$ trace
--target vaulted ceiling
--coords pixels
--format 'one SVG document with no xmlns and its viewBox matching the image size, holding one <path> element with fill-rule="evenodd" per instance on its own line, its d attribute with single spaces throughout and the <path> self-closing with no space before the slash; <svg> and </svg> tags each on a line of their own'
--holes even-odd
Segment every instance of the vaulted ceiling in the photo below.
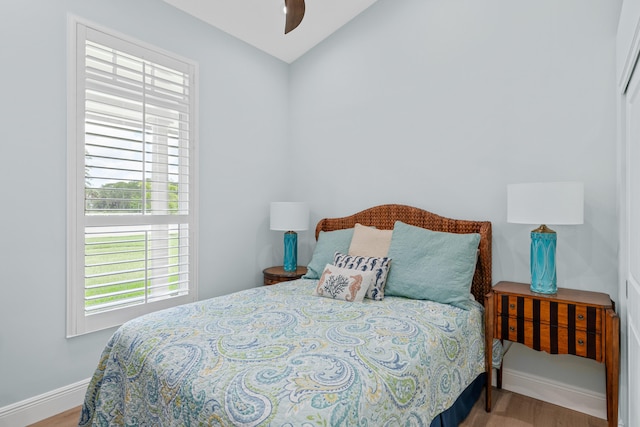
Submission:
<svg viewBox="0 0 640 427">
<path fill-rule="evenodd" d="M 163 0 L 171 5 L 204 21 L 233 36 L 238 38 L 259 49 L 288 63 L 292 62 L 319 43 L 378 0 L 306 0 L 306 12 L 301 24 L 296 29 L 285 35 L 284 30 L 285 23 L 284 0 Z"/>
</svg>

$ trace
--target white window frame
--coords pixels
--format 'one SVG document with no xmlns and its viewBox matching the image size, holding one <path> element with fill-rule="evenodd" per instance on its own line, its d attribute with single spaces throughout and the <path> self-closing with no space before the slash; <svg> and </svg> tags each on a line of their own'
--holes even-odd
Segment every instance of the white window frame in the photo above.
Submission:
<svg viewBox="0 0 640 427">
<path fill-rule="evenodd" d="M 197 88 L 198 69 L 197 63 L 124 35 L 70 15 L 68 19 L 68 42 L 67 147 L 68 171 L 67 222 L 67 338 L 120 325 L 129 320 L 147 313 L 197 300 L 198 222 L 198 156 L 197 119 L 198 115 Z M 188 257 L 188 290 L 186 294 L 92 314 L 85 314 L 85 228 L 87 224 L 85 213 L 85 124 L 84 55 L 87 30 L 105 33 L 107 40 L 118 45 L 110 47 L 129 52 L 132 48 L 137 56 L 158 64 L 173 63 L 188 67 L 190 77 L 189 126 L 189 149 L 188 215 L 174 215 L 180 219 L 175 222 L 187 223 L 189 228 Z M 153 218 L 167 215 L 129 215 L 105 215 L 99 219 L 91 218 L 91 224 L 111 226 L 163 223 L 161 219 Z"/>
</svg>

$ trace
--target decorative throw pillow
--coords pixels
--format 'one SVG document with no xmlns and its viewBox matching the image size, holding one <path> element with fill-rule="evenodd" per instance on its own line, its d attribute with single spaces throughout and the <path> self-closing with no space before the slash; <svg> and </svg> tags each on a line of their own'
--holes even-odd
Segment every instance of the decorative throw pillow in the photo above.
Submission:
<svg viewBox="0 0 640 427">
<path fill-rule="evenodd" d="M 393 259 L 394 268 L 389 273 L 385 290 L 386 295 L 393 295 L 416 299 L 426 299 L 449 304 L 462 308 L 468 308 L 471 284 L 475 270 L 480 235 L 476 233 L 464 234 L 437 232 L 410 225 L 397 221 L 394 226 L 393 234 L 388 256 Z"/>
<path fill-rule="evenodd" d="M 332 263 L 335 252 L 347 252 L 354 232 L 353 228 L 326 232 L 320 231 L 316 245 L 310 262 L 307 267 L 307 273 L 302 277 L 308 279 L 319 279 L 325 266 Z"/>
<path fill-rule="evenodd" d="M 371 227 L 368 227 L 360 224 L 356 224 L 348 253 L 350 255 L 354 255 L 374 257 L 386 257 L 390 246 L 393 230 L 382 230 Z"/>
<path fill-rule="evenodd" d="M 327 264 L 322 274 L 315 290 L 314 295 L 354 302 L 362 302 L 368 289 L 375 278 L 374 273 L 370 271 L 361 271 L 337 267 L 333 265 Z"/>
<path fill-rule="evenodd" d="M 387 257 L 368 257 L 347 255 L 337 252 L 334 257 L 333 264 L 338 267 L 353 269 L 363 271 L 372 271 L 375 275 L 375 280 L 367 292 L 366 297 L 375 300 L 382 300 L 384 296 L 385 285 L 390 266 L 391 259 Z"/>
</svg>

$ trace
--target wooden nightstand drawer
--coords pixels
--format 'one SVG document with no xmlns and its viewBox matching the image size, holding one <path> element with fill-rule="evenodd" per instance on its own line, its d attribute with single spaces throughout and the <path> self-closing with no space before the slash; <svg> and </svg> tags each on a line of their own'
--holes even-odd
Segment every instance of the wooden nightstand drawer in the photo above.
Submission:
<svg viewBox="0 0 640 427">
<path fill-rule="evenodd" d="M 540 351 L 544 351 L 551 354 L 571 354 L 592 359 L 601 362 L 603 359 L 601 334 L 589 333 L 585 331 L 543 323 L 537 323 L 521 318 L 504 316 L 497 317 L 495 338 L 522 343 L 528 347 Z"/>
<path fill-rule="evenodd" d="M 504 316 L 521 318 L 536 323 L 541 323 L 555 326 L 581 330 L 591 333 L 600 334 L 602 330 L 603 310 L 599 307 L 591 306 L 580 304 L 565 303 L 551 300 L 545 296 L 537 297 L 529 297 L 509 295 L 500 295 L 497 304 L 497 311 L 498 316 Z"/>
<path fill-rule="evenodd" d="M 265 286 L 272 285 L 280 283 L 284 281 L 292 280 L 294 279 L 290 279 L 286 280 L 273 278 L 264 277 L 263 283 Z"/>
</svg>

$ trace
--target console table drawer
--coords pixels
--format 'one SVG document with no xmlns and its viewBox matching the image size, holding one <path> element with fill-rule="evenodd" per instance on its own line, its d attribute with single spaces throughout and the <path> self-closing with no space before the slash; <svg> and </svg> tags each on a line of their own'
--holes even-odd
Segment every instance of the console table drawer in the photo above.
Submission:
<svg viewBox="0 0 640 427">
<path fill-rule="evenodd" d="M 515 317 L 536 323 L 548 324 L 552 326 L 556 326 L 585 331 L 590 333 L 601 334 L 602 328 L 602 309 L 598 307 L 578 304 L 565 303 L 542 298 L 529 298 L 521 296 L 507 295 L 500 295 L 497 305 L 497 315 L 502 316 Z"/>
<path fill-rule="evenodd" d="M 603 359 L 601 334 L 591 333 L 584 330 L 575 329 L 544 323 L 536 323 L 522 318 L 503 316 L 497 317 L 495 338 L 521 343 L 530 348 L 552 354 L 570 354 L 601 361 Z"/>
</svg>

